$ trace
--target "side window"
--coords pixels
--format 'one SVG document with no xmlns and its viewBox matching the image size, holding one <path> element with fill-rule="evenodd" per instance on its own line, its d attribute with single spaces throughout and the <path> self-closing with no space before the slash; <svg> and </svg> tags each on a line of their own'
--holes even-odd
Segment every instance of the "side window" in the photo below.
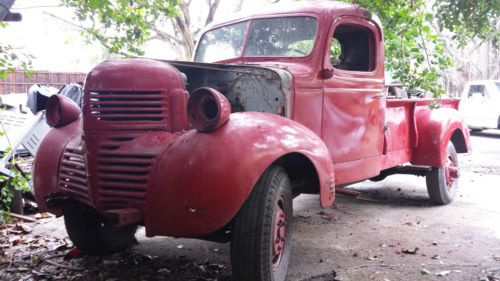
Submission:
<svg viewBox="0 0 500 281">
<path fill-rule="evenodd" d="M 484 85 L 471 85 L 469 90 L 468 97 L 469 98 L 485 97 L 487 96 Z"/>
<path fill-rule="evenodd" d="M 330 59 L 332 66 L 338 69 L 353 71 L 373 71 L 375 66 L 375 47 L 374 36 L 372 30 L 364 26 L 352 24 L 340 24 L 336 29 L 331 40 L 330 53 Z"/>
</svg>

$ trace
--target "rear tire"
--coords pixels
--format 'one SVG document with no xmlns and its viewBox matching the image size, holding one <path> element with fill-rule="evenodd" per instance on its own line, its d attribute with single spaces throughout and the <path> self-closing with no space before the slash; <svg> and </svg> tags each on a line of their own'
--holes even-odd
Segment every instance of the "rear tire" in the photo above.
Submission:
<svg viewBox="0 0 500 281">
<path fill-rule="evenodd" d="M 67 232 L 69 237 L 75 246 L 80 249 L 82 253 L 89 254 L 107 254 L 117 252 L 127 247 L 134 239 L 137 225 L 113 226 L 106 225 L 104 221 L 100 216 L 85 209 L 79 206 L 72 206 L 64 208 L 64 220 Z"/>
<path fill-rule="evenodd" d="M 266 171 L 259 180 L 236 217 L 233 229 L 233 236 L 231 246 L 231 260 L 233 276 L 233 280 L 244 281 L 285 281 L 290 254 L 291 240 L 291 230 L 293 213 L 291 185 L 285 170 L 278 166 L 273 166 Z"/>
<path fill-rule="evenodd" d="M 433 167 L 431 171 L 426 174 L 426 181 L 428 193 L 432 202 L 439 205 L 445 205 L 452 202 L 456 194 L 458 188 L 459 170 L 459 166 L 457 154 L 454 145 L 450 142 L 447 147 L 447 150 L 445 166 L 441 168 L 437 168 Z"/>
</svg>

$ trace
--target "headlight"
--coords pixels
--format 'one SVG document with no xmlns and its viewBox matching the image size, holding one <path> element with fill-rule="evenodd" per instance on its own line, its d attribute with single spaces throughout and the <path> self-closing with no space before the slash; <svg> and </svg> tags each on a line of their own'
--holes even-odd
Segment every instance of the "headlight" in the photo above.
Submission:
<svg viewBox="0 0 500 281">
<path fill-rule="evenodd" d="M 231 111 L 231 107 L 226 97 L 215 89 L 205 87 L 196 89 L 190 96 L 187 105 L 188 117 L 191 123 L 192 127 L 199 131 L 206 132 L 215 130 L 225 124 L 229 119 Z"/>
<path fill-rule="evenodd" d="M 77 104 L 74 101 L 67 97 L 63 96 L 57 94 L 50 97 L 47 102 L 46 111 L 46 117 L 48 125 L 52 127 L 61 127 L 66 125 L 78 119 L 81 113 L 81 111 Z"/>
</svg>

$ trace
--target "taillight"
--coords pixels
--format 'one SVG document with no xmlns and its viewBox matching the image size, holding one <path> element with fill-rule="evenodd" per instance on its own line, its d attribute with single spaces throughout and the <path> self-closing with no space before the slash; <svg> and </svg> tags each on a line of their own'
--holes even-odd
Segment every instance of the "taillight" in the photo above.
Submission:
<svg viewBox="0 0 500 281">
<path fill-rule="evenodd" d="M 66 125 L 78 119 L 80 115 L 81 111 L 77 104 L 74 101 L 67 97 L 59 95 L 53 95 L 48 99 L 46 107 L 46 117 L 48 125 L 52 127 L 61 127 Z"/>
<path fill-rule="evenodd" d="M 192 94 L 191 92 L 187 105 L 188 117 L 193 128 L 203 132 L 211 131 L 215 130 L 225 124 L 229 119 L 231 111 L 231 107 L 226 97 L 215 89 L 205 87 L 196 89 Z"/>
</svg>

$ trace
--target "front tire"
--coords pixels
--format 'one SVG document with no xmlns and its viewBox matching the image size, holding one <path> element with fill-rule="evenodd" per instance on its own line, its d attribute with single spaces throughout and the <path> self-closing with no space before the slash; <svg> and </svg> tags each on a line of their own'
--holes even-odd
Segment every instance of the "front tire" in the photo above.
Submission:
<svg viewBox="0 0 500 281">
<path fill-rule="evenodd" d="M 75 246 L 80 249 L 82 253 L 94 255 L 115 253 L 127 247 L 134 239 L 137 225 L 114 226 L 106 225 L 102 217 L 79 206 L 73 206 L 64 208 L 64 220 L 67 232 L 69 237 Z"/>
<path fill-rule="evenodd" d="M 273 166 L 266 171 L 259 180 L 241 209 L 235 219 L 231 248 L 231 260 L 233 276 L 233 280 L 244 281 L 281 281 L 285 279 L 290 256 L 292 219 L 293 215 L 291 184 L 284 169 L 278 166 Z"/>
<path fill-rule="evenodd" d="M 428 193 L 432 202 L 439 205 L 445 205 L 452 202 L 456 194 L 458 187 L 458 180 L 460 175 L 459 168 L 459 164 L 456 150 L 453 144 L 450 142 L 447 147 L 447 150 L 445 166 L 441 168 L 437 168 L 433 167 L 430 172 L 426 175 L 426 181 Z"/>
</svg>

